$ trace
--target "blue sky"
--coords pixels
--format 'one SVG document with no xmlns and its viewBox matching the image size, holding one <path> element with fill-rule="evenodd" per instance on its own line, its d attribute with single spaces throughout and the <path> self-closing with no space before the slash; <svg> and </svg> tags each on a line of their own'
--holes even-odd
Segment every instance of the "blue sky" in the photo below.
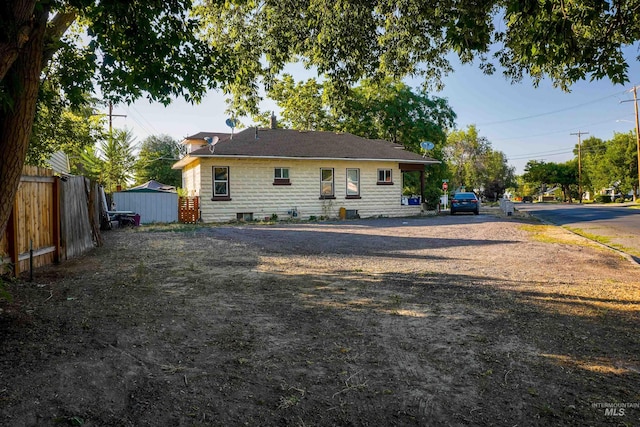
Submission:
<svg viewBox="0 0 640 427">
<path fill-rule="evenodd" d="M 614 85 L 608 80 L 579 82 L 573 85 L 571 93 L 566 93 L 544 80 L 536 89 L 527 78 L 521 83 L 511 84 L 499 72 L 491 76 L 484 75 L 475 65 L 455 66 L 456 70 L 445 79 L 445 90 L 431 95 L 447 98 L 450 105 L 457 115 L 457 129 L 463 129 L 472 124 L 476 125 L 481 136 L 485 136 L 491 143 L 494 149 L 504 152 L 517 173 L 521 174 L 527 161 L 533 159 L 551 162 L 563 162 L 573 157 L 572 151 L 577 143 L 577 136 L 570 133 L 589 132 L 582 139 L 593 136 L 606 140 L 611 138 L 615 132 L 628 132 L 635 127 L 633 102 L 620 102 L 633 99 L 630 89 L 640 83 L 640 66 L 634 59 L 637 50 L 629 48 L 630 67 L 629 73 L 630 83 L 624 85 Z M 179 100 L 166 107 L 141 100 L 129 106 L 123 104 L 114 107 L 114 114 L 126 114 L 127 118 L 114 118 L 114 127 L 132 129 L 139 143 L 150 135 L 167 134 L 179 140 L 201 131 L 226 132 L 230 130 L 225 124 L 227 116 L 224 112 L 226 106 L 223 94 L 213 91 L 206 96 L 201 104 L 194 106 Z M 301 80 L 311 77 L 308 72 L 294 73 L 294 78 Z M 267 109 L 277 109 L 272 102 L 264 102 L 263 107 Z M 408 85 L 417 86 L 421 82 L 414 80 L 407 80 Z"/>
</svg>

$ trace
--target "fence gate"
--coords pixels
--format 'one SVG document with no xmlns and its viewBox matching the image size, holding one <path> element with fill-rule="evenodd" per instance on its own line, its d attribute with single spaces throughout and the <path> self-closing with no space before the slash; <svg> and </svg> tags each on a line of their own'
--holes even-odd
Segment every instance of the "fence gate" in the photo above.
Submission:
<svg viewBox="0 0 640 427">
<path fill-rule="evenodd" d="M 199 210 L 199 197 L 180 197 L 179 200 L 178 216 L 179 222 L 184 223 L 195 223 L 200 219 Z"/>
</svg>

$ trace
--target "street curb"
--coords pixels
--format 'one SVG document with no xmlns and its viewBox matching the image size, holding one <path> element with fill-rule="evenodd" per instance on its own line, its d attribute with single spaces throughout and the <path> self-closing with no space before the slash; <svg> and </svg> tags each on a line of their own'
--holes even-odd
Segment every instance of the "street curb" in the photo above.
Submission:
<svg viewBox="0 0 640 427">
<path fill-rule="evenodd" d="M 640 259 L 623 251 L 619 249 L 595 240 L 589 238 L 573 231 L 567 228 L 544 219 L 536 216 L 530 213 L 528 213 L 530 216 L 535 218 L 544 224 L 559 227 L 577 236 L 579 236 L 592 242 L 606 249 L 612 250 L 617 253 L 624 258 L 631 262 L 635 267 L 640 267 Z"/>
</svg>

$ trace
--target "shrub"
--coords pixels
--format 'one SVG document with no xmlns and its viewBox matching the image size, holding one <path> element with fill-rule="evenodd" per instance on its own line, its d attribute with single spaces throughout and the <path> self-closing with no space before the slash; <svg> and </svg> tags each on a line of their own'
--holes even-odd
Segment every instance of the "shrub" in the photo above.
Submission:
<svg viewBox="0 0 640 427">
<path fill-rule="evenodd" d="M 432 186 L 425 188 L 424 201 L 426 205 L 427 210 L 432 210 L 436 209 L 440 200 L 440 196 L 442 195 L 442 191 L 437 187 Z"/>
<path fill-rule="evenodd" d="M 597 203 L 610 203 L 611 201 L 611 197 L 608 195 L 599 194 L 594 197 L 594 201 Z"/>
</svg>

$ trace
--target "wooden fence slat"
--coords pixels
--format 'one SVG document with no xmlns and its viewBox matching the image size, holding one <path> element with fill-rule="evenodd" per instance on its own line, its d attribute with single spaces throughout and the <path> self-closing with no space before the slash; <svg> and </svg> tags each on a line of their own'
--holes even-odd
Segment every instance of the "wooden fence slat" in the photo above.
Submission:
<svg viewBox="0 0 640 427">
<path fill-rule="evenodd" d="M 65 178 L 70 184 L 62 183 L 60 177 L 53 177 L 53 170 L 29 166 L 24 166 L 22 175 L 9 222 L 4 236 L 0 236 L 0 272 L 7 272 L 5 264 L 9 263 L 13 264 L 13 273 L 16 277 L 22 272 L 29 269 L 30 250 L 33 249 L 33 268 L 59 261 L 62 256 L 62 248 L 64 244 L 66 258 L 78 255 L 94 246 L 87 209 L 88 203 L 84 177 L 75 177 Z M 63 232 L 72 230 L 72 235 L 68 236 Z"/>
<path fill-rule="evenodd" d="M 182 223 L 195 223 L 200 219 L 199 212 L 199 197 L 179 197 L 179 207 L 178 211 L 179 215 L 179 221 Z"/>
</svg>

